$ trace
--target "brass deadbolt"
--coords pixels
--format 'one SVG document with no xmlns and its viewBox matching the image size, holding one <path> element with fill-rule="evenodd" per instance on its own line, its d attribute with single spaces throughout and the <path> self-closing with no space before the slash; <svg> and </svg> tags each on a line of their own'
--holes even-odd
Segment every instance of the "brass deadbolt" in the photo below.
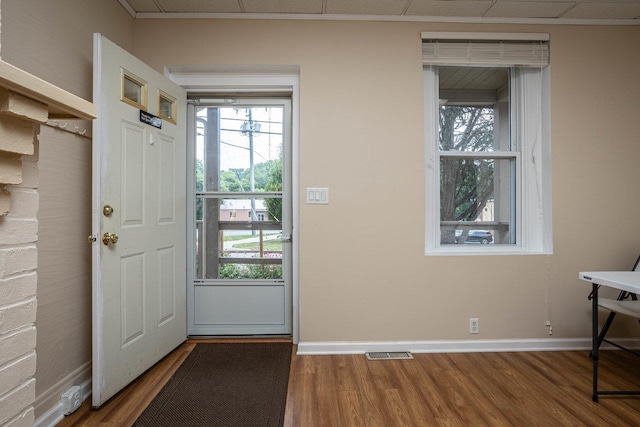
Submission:
<svg viewBox="0 0 640 427">
<path fill-rule="evenodd" d="M 107 217 L 110 217 L 113 213 L 113 208 L 109 205 L 105 205 L 103 208 L 103 215 Z"/>
</svg>

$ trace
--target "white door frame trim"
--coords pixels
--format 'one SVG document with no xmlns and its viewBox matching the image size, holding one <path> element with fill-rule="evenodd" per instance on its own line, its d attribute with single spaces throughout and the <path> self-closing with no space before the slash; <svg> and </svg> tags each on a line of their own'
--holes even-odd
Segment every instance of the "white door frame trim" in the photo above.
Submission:
<svg viewBox="0 0 640 427">
<path fill-rule="evenodd" d="M 292 336 L 294 344 L 299 343 L 299 243 L 298 235 L 299 225 L 299 87 L 300 67 L 296 66 L 211 66 L 189 65 L 170 65 L 165 67 L 165 76 L 184 88 L 189 93 L 215 93 L 217 97 L 225 92 L 278 93 L 287 93 L 291 95 L 292 120 L 292 235 L 292 324 L 293 332 Z M 193 279 L 188 272 L 187 283 L 192 283 Z M 192 265 L 193 259 L 186 261 Z M 188 245 L 194 243 L 187 241 Z"/>
</svg>

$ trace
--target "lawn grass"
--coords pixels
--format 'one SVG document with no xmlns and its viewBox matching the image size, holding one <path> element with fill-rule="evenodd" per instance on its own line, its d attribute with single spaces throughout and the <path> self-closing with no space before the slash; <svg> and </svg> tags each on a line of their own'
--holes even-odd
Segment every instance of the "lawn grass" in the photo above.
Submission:
<svg viewBox="0 0 640 427">
<path fill-rule="evenodd" d="M 282 241 L 278 240 L 263 241 L 263 250 L 272 252 L 275 251 L 282 251 Z M 258 251 L 260 246 L 259 247 L 259 242 L 251 242 L 247 243 L 242 243 L 233 245 L 234 248 L 241 249 L 245 249 Z"/>
<path fill-rule="evenodd" d="M 243 240 L 256 237 L 260 237 L 258 231 L 254 237 L 250 232 L 248 234 L 238 235 L 225 235 L 223 240 L 226 242 L 227 241 L 232 241 Z M 263 236 L 267 236 L 281 233 L 278 231 L 274 231 L 270 232 L 263 232 Z"/>
</svg>

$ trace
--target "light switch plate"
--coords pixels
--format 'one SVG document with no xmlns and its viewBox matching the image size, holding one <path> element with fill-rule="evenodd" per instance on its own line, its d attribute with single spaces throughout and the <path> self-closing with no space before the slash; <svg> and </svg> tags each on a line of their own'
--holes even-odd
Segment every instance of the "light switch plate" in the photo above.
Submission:
<svg viewBox="0 0 640 427">
<path fill-rule="evenodd" d="M 328 188 L 312 187 L 306 187 L 306 204 L 329 204 L 329 192 Z"/>
</svg>

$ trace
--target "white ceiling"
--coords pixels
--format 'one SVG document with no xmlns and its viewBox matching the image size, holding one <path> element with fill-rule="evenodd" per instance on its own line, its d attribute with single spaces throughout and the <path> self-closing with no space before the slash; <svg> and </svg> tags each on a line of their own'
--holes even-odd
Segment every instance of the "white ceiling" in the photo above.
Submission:
<svg viewBox="0 0 640 427">
<path fill-rule="evenodd" d="M 281 18 L 310 19 L 354 19 L 463 21 L 491 22 L 505 20 L 517 22 L 532 20 L 556 20 L 573 22 L 587 20 L 611 21 L 618 22 L 622 20 L 639 20 L 630 24 L 640 23 L 640 0 L 118 0 L 134 17 L 140 18 L 207 17 L 214 17 L 221 14 L 236 17 L 258 18 L 276 15 Z"/>
</svg>

